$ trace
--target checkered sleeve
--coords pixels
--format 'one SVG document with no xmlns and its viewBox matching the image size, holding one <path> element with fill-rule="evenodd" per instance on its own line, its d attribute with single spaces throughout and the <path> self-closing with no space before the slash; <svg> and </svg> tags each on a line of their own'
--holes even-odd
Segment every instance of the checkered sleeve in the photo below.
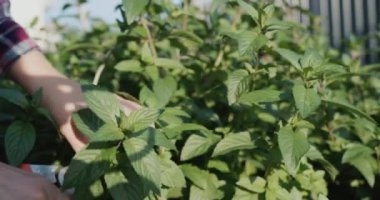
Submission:
<svg viewBox="0 0 380 200">
<path fill-rule="evenodd" d="M 38 48 L 35 42 L 31 39 L 29 37 L 25 30 L 18 24 L 9 16 L 9 4 L 8 0 L 0 0 L 0 74 L 5 71 L 6 71 L 9 66 L 21 56 L 26 53 L 33 49 Z"/>
</svg>

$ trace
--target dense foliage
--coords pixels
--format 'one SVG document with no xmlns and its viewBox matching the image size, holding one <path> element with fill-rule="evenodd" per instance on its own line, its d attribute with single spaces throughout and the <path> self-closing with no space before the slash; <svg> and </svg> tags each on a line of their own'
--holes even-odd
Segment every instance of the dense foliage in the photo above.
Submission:
<svg viewBox="0 0 380 200">
<path fill-rule="evenodd" d="M 179 6 L 168 0 L 125 0 L 117 10 L 122 16 L 115 27 L 95 20 L 92 31 L 80 34 L 74 29 L 59 27 L 64 39 L 57 46 L 58 51 L 48 55 L 51 61 L 63 72 L 73 79 L 84 81 L 83 89 L 89 108 L 78 112 L 73 116 L 75 125 L 91 139 L 88 147 L 74 156 L 65 178 L 65 188 L 75 187 L 75 199 L 169 199 L 274 199 L 367 199 L 375 197 L 375 189 L 380 168 L 380 132 L 378 124 L 380 120 L 380 81 L 378 65 L 362 66 L 356 45 L 341 53 L 327 45 L 326 39 L 320 32 L 320 18 L 306 11 L 301 11 L 310 16 L 311 25 L 307 27 L 284 20 L 286 13 L 295 7 L 275 7 L 270 1 L 216 0 L 209 11 L 202 11 L 189 5 L 186 0 Z M 45 138 L 39 133 L 49 129 L 46 137 L 54 137 L 54 126 L 46 126 L 50 115 L 39 106 L 40 92 L 28 99 L 17 89 L 0 89 L 1 136 L 4 140 L 8 162 L 16 166 L 26 158 L 35 162 L 67 162 L 67 145 L 58 139 L 61 149 L 42 144 Z M 138 101 L 146 107 L 127 116 L 121 112 L 117 99 L 108 91 L 113 91 L 126 98 Z M 8 88 L 15 87 L 10 83 L 2 83 Z M 50 155 L 48 159 L 43 159 L 44 152 Z M 90 81 L 100 86 L 88 85 Z"/>
</svg>

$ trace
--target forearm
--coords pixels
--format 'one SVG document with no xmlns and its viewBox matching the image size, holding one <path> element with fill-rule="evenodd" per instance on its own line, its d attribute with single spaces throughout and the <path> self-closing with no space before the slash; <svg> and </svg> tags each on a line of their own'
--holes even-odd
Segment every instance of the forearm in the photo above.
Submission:
<svg viewBox="0 0 380 200">
<path fill-rule="evenodd" d="M 80 139 L 78 135 L 71 134 L 76 131 L 66 129 L 73 129 L 70 125 L 70 116 L 72 112 L 85 106 L 80 86 L 78 83 L 69 79 L 60 73 L 54 68 L 51 65 L 47 60 L 42 53 L 37 50 L 32 50 L 22 56 L 10 66 L 9 75 L 30 93 L 32 93 L 41 88 L 43 92 L 43 97 L 42 102 L 44 106 L 48 108 L 54 117 L 61 131 L 76 151 L 83 147 L 83 143 Z M 64 134 L 69 132 L 70 134 Z"/>
</svg>

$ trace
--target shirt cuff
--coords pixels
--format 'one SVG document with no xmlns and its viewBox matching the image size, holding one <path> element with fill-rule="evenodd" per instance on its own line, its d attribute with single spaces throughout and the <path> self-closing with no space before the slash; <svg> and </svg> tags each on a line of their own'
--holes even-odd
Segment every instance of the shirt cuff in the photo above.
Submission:
<svg viewBox="0 0 380 200">
<path fill-rule="evenodd" d="M 10 18 L 2 18 L 0 21 L 0 73 L 4 72 L 4 71 L 8 70 L 9 66 L 14 62 L 21 56 L 34 49 L 38 49 L 37 44 L 31 39 L 23 28 L 18 24 Z"/>
</svg>

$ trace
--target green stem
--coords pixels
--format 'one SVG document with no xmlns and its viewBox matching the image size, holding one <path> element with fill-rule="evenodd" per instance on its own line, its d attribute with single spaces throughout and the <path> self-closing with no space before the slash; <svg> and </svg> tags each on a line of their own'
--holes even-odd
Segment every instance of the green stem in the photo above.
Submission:
<svg viewBox="0 0 380 200">
<path fill-rule="evenodd" d="M 146 32 L 149 46 L 154 58 L 157 58 L 157 52 L 155 48 L 154 39 L 152 36 L 151 32 L 148 26 L 148 22 L 143 16 L 141 19 L 141 23 Z"/>
</svg>

